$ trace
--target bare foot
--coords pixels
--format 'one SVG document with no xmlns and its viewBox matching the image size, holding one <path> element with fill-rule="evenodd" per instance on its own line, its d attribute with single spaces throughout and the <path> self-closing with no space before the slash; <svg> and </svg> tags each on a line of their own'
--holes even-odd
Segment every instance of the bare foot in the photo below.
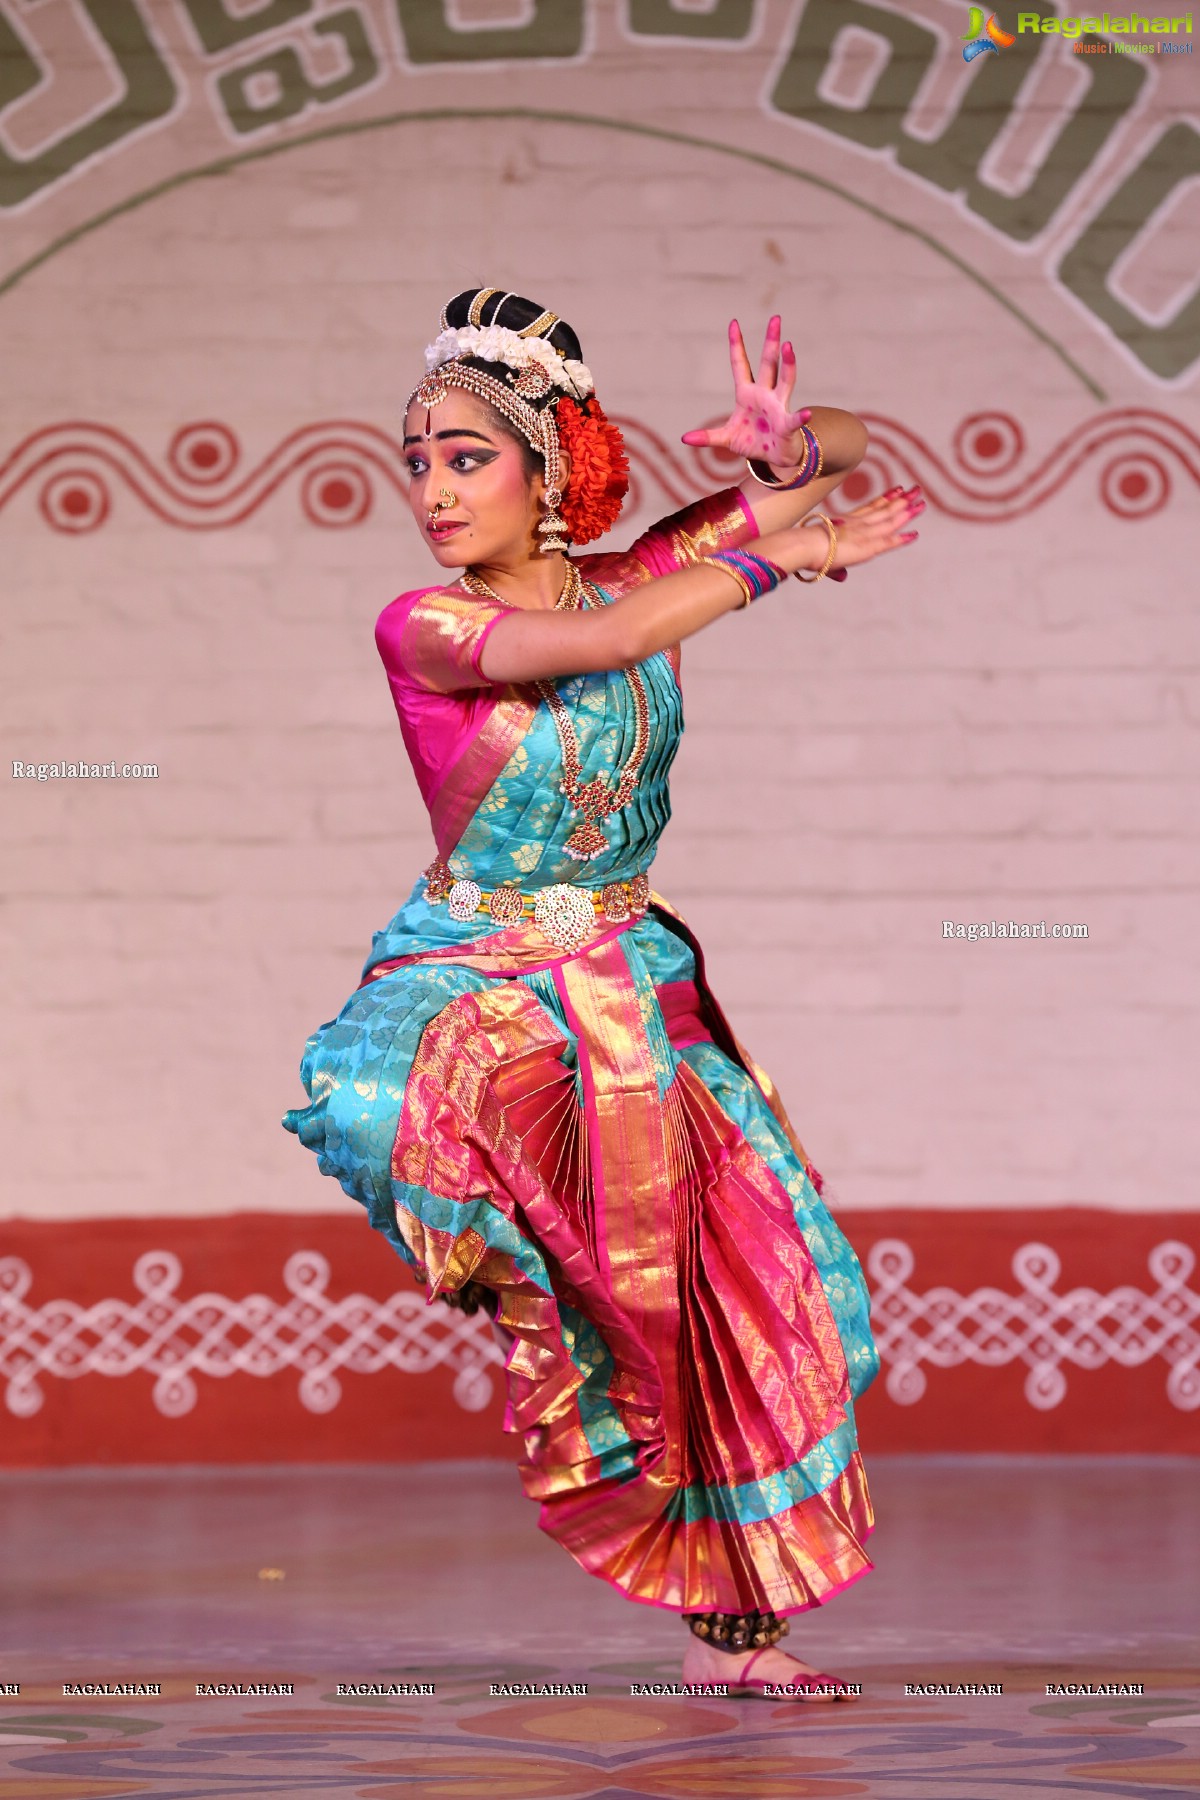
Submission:
<svg viewBox="0 0 1200 1800">
<path fill-rule="evenodd" d="M 755 1659 L 750 1678 L 790 1686 L 805 1681 L 814 1681 L 823 1673 L 772 1645 L 758 1652 L 751 1650 L 735 1653 L 716 1649 L 692 1634 L 683 1659 L 683 1679 L 690 1683 L 710 1683 L 735 1680 L 754 1655 Z M 856 1699 L 857 1695 L 826 1692 L 805 1693 L 792 1691 L 763 1697 L 805 1703 L 827 1703 Z"/>
</svg>

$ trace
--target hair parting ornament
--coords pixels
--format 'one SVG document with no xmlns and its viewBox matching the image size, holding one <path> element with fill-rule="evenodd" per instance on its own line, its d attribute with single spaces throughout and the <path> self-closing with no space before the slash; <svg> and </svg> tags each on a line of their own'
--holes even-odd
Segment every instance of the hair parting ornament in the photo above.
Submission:
<svg viewBox="0 0 1200 1800">
<path fill-rule="evenodd" d="M 442 309 L 440 335 L 425 350 L 427 370 L 406 403 L 434 407 L 456 386 L 495 408 L 544 460 L 546 514 L 537 527 L 543 552 L 566 551 L 571 540 L 583 545 L 602 535 L 617 518 L 628 486 L 628 464 L 620 432 L 606 417 L 594 397 L 594 382 L 588 366 L 549 341 L 557 329 L 578 350 L 578 340 L 554 312 L 539 309 L 519 296 L 490 287 L 458 295 Z M 524 313 L 528 322 L 508 326 L 498 323 L 505 308 Z M 564 495 L 561 452 L 565 448 L 570 458 L 570 492 Z M 455 312 L 464 324 L 448 323 Z"/>
</svg>

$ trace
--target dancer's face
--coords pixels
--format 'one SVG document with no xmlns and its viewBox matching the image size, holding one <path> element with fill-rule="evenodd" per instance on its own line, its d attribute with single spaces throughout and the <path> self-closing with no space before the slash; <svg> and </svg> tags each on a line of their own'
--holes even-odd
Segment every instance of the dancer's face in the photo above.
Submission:
<svg viewBox="0 0 1200 1800">
<path fill-rule="evenodd" d="M 531 477 L 522 446 L 497 425 L 496 415 L 483 401 L 455 387 L 432 409 L 414 401 L 405 418 L 404 450 L 410 475 L 409 501 L 414 516 L 439 565 L 450 569 L 475 564 L 506 564 L 525 560 L 534 553 L 544 479 L 540 474 Z M 444 489 L 455 495 L 455 503 L 444 505 L 432 521 L 430 517 Z"/>
</svg>

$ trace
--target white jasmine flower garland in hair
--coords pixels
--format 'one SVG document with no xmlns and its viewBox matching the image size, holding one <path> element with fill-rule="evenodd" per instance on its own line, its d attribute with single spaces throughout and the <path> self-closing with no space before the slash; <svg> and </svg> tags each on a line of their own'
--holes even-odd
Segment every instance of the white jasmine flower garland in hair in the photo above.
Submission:
<svg viewBox="0 0 1200 1800">
<path fill-rule="evenodd" d="M 538 337 L 524 338 L 511 329 L 495 326 L 467 327 L 445 329 L 425 351 L 426 367 L 431 371 L 443 363 L 459 357 L 474 357 L 484 361 L 499 362 L 518 369 L 537 363 L 544 370 L 552 384 L 583 398 L 594 392 L 594 380 L 588 367 L 581 362 L 565 358 L 546 340 Z"/>
</svg>

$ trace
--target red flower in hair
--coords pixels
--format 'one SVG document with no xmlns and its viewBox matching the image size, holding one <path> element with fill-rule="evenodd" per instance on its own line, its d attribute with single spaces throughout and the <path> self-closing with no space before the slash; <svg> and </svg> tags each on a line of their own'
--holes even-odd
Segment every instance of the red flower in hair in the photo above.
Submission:
<svg viewBox="0 0 1200 1800">
<path fill-rule="evenodd" d="M 589 401 L 587 413 L 572 397 L 564 395 L 555 405 L 555 419 L 561 445 L 571 458 L 570 476 L 560 508 L 573 542 L 582 546 L 602 536 L 616 520 L 629 485 L 629 464 L 620 430 L 609 421 L 593 396 Z"/>
</svg>

